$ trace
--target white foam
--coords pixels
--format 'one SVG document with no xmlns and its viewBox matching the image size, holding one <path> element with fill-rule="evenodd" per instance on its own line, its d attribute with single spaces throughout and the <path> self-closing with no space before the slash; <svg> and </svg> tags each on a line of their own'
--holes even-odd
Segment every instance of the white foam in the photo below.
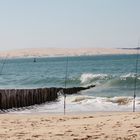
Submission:
<svg viewBox="0 0 140 140">
<path fill-rule="evenodd" d="M 93 81 L 99 80 L 103 80 L 109 77 L 107 74 L 95 74 L 89 73 L 85 73 L 81 75 L 80 80 L 82 84 L 87 84 Z"/>
<path fill-rule="evenodd" d="M 69 95 L 71 96 L 67 96 L 66 101 L 66 112 L 85 112 L 91 111 L 89 112 L 104 111 L 132 111 L 132 104 L 133 102 L 132 97 L 115 97 L 111 98 L 103 97 L 99 97 L 75 95 Z M 48 103 L 40 105 L 34 106 L 34 107 L 30 109 L 20 110 L 22 111 L 11 112 L 14 113 L 63 113 L 63 108 L 64 98 L 62 97 L 61 96 L 58 102 L 56 102 Z M 140 111 L 140 97 L 137 97 L 136 100 L 136 111 Z M 128 99 L 129 102 L 125 104 L 118 104 L 118 99 Z"/>
<path fill-rule="evenodd" d="M 136 74 L 134 73 L 127 73 L 129 74 L 122 75 L 120 76 L 121 80 L 127 80 L 127 78 L 135 78 L 136 76 Z M 138 74 L 138 80 L 140 78 Z"/>
</svg>

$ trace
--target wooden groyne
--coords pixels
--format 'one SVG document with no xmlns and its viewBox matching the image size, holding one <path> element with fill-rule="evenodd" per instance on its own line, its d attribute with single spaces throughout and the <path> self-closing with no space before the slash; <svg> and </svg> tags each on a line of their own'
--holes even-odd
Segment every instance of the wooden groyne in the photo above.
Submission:
<svg viewBox="0 0 140 140">
<path fill-rule="evenodd" d="M 38 104 L 44 103 L 46 102 L 58 100 L 57 99 L 60 93 L 59 91 L 63 90 L 63 93 L 66 94 L 74 94 L 82 90 L 85 90 L 90 88 L 95 87 L 95 85 L 91 85 L 91 86 L 86 87 L 82 87 L 64 88 L 57 88 L 53 87 L 51 88 L 47 88 L 29 89 L 1 89 L 0 92 L 0 110 L 14 108 L 24 107 L 33 105 Z"/>
</svg>

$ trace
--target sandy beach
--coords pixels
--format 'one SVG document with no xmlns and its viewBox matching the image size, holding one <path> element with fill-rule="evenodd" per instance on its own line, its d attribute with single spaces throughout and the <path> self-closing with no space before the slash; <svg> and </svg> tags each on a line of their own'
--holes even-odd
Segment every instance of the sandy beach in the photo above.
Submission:
<svg viewBox="0 0 140 140">
<path fill-rule="evenodd" d="M 103 140 L 139 140 L 140 138 L 140 113 L 124 112 L 99 112 L 97 113 L 79 114 L 73 115 L 74 114 L 61 115 L 55 114 L 57 115 L 37 114 L 30 115 L 26 114 L 22 114 L 18 115 L 12 114 L 1 114 L 0 117 L 0 139 L 3 140 L 64 140 L 92 140 L 96 139 Z"/>
<path fill-rule="evenodd" d="M 34 48 L 30 49 L 19 49 L 7 51 L 0 51 L 0 57 L 4 57 L 8 56 L 10 58 L 23 57 L 27 58 L 28 57 L 49 57 L 58 56 L 56 57 L 65 56 L 81 56 L 86 55 L 84 56 L 89 55 L 105 55 L 112 54 L 110 55 L 117 54 L 135 54 L 138 52 L 135 50 L 123 49 L 107 48 L 35 48 L 37 49 Z"/>
</svg>

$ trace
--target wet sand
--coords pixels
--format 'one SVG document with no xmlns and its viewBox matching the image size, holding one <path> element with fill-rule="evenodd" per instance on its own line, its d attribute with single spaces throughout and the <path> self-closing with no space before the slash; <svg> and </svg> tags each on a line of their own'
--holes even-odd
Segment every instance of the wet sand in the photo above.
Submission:
<svg viewBox="0 0 140 140">
<path fill-rule="evenodd" d="M 100 112 L 98 113 L 78 114 L 74 115 L 74 114 L 65 115 L 55 114 L 57 115 L 38 114 L 34 114 L 30 115 L 26 114 L 16 114 L 18 115 L 12 114 L 1 114 L 0 117 L 0 139 L 3 140 L 92 140 L 96 139 L 101 140 L 136 140 L 140 139 L 140 113 L 126 112 Z"/>
</svg>

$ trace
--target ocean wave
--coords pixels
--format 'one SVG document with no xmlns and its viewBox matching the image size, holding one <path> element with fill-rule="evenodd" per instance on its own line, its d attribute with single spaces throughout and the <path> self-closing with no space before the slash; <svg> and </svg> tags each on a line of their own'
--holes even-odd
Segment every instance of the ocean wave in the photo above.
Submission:
<svg viewBox="0 0 140 140">
<path fill-rule="evenodd" d="M 67 87 L 80 86 L 88 86 L 93 84 L 97 86 L 99 85 L 109 87 L 125 87 L 129 88 L 129 87 L 133 88 L 136 75 L 135 73 L 128 73 L 120 75 L 116 75 L 103 73 L 95 73 L 97 74 L 91 73 L 84 73 L 80 75 L 70 75 L 67 79 Z M 0 87 L 6 88 L 9 87 L 11 88 L 13 86 L 14 88 L 19 87 L 19 88 L 26 87 L 42 87 L 49 86 L 47 87 L 54 86 L 64 86 L 65 80 L 66 79 L 62 76 L 58 75 L 44 75 L 46 76 L 38 75 L 31 75 L 29 79 L 28 74 L 27 76 L 21 76 L 21 75 L 15 78 L 12 77 L 6 78 L 2 76 L 0 78 Z M 140 74 L 138 74 L 137 77 L 137 88 L 140 88 Z M 8 83 L 10 84 L 7 84 Z"/>
<path fill-rule="evenodd" d="M 110 79 L 110 76 L 106 74 L 95 74 L 89 73 L 85 73 L 81 75 L 80 80 L 82 84 L 88 84 L 92 82 L 95 82 L 99 80 L 105 80 Z"/>
<path fill-rule="evenodd" d="M 94 96 L 80 95 L 71 95 L 73 96 L 68 96 L 67 99 L 67 106 L 69 106 L 69 109 L 73 110 L 72 109 L 74 108 L 78 110 L 78 108 L 81 112 L 82 110 L 85 111 L 130 111 L 132 110 L 133 98 L 132 96 L 116 96 L 108 98 L 109 97 L 98 97 Z M 137 97 L 136 100 L 136 108 L 139 109 L 140 109 L 140 97 Z M 61 98 L 61 103 L 63 103 L 63 98 Z"/>
<path fill-rule="evenodd" d="M 133 97 L 113 97 L 115 98 L 110 98 L 106 100 L 108 102 L 115 103 L 119 105 L 127 105 L 131 103 L 133 99 L 131 98 Z"/>
<path fill-rule="evenodd" d="M 140 80 L 140 75 L 135 75 L 137 74 L 135 73 L 130 73 L 126 74 L 122 75 L 121 74 L 120 79 L 123 80 L 135 79 L 136 77 L 137 76 L 137 79 Z"/>
<path fill-rule="evenodd" d="M 114 77 L 114 78 L 107 82 L 108 85 L 112 87 L 134 87 L 135 79 L 135 77 L 136 79 L 137 81 L 137 87 L 139 87 L 140 83 L 140 75 L 137 76 L 137 79 L 136 76 L 137 75 L 133 73 L 129 73 L 129 74 L 122 75 L 118 77 Z"/>
<path fill-rule="evenodd" d="M 93 99 L 93 97 L 85 96 L 77 96 L 73 99 L 72 100 L 71 102 L 79 102 L 90 99 Z"/>
<path fill-rule="evenodd" d="M 89 103 L 94 104 L 92 103 L 96 103 L 100 104 L 99 103 L 103 104 L 106 103 L 110 103 L 120 105 L 127 105 L 131 103 L 133 99 L 133 97 L 127 96 L 122 96 L 106 97 L 99 97 L 93 96 L 81 95 L 78 95 L 74 96 L 69 96 L 68 99 L 69 104 L 70 102 L 73 103 L 82 103 L 84 104 Z M 138 103 L 140 103 L 140 99 L 138 96 L 137 99 Z"/>
<path fill-rule="evenodd" d="M 83 73 L 80 77 L 80 83 L 83 85 L 93 84 L 100 85 L 106 85 L 110 87 L 134 87 L 134 82 L 136 75 L 135 73 L 130 73 L 121 75 L 117 75 L 101 74 L 103 73 L 99 74 L 87 73 Z M 137 84 L 140 85 L 140 75 L 137 75 Z"/>
</svg>

